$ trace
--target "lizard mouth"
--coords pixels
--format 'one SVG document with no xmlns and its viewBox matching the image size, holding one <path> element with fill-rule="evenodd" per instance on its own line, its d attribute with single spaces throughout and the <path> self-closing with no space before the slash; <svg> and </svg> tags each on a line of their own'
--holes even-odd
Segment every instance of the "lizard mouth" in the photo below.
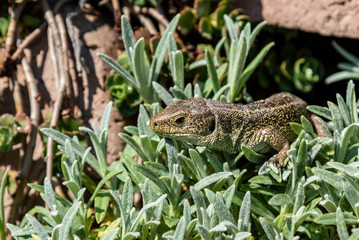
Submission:
<svg viewBox="0 0 359 240">
<path fill-rule="evenodd" d="M 155 132 L 159 135 L 163 137 L 166 137 L 178 140 L 183 140 L 181 141 L 186 140 L 190 142 L 195 141 L 196 141 L 196 136 L 195 138 L 192 134 L 186 133 L 167 133 Z"/>
</svg>

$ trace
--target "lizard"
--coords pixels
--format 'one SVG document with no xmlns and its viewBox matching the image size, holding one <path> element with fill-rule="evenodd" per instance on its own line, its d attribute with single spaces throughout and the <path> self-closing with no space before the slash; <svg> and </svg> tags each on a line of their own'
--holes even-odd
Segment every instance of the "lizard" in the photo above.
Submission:
<svg viewBox="0 0 359 240">
<path fill-rule="evenodd" d="M 227 103 L 198 97 L 185 100 L 174 101 L 163 110 L 152 117 L 150 121 L 150 127 L 157 135 L 191 143 L 195 145 L 204 146 L 210 149 L 218 150 L 230 153 L 234 153 L 241 152 L 241 146 L 245 146 L 258 153 L 266 153 L 276 150 L 278 153 L 274 155 L 269 159 L 269 163 L 278 163 L 284 167 L 284 161 L 287 156 L 287 152 L 290 148 L 290 143 L 294 141 L 296 135 L 291 128 L 289 123 L 292 122 L 300 123 L 300 119 L 302 115 L 306 116 L 309 120 L 310 115 L 307 109 L 307 103 L 298 97 L 290 93 L 282 92 L 273 95 L 265 99 L 248 104 L 239 104 Z"/>
</svg>

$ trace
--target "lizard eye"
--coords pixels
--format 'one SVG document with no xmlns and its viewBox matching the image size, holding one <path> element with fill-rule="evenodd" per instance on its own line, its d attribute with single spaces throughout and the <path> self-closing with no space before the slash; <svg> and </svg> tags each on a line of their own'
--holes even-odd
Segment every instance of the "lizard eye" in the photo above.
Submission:
<svg viewBox="0 0 359 240">
<path fill-rule="evenodd" d="M 175 120 L 176 124 L 181 125 L 183 125 L 185 121 L 185 118 L 184 117 L 180 117 Z"/>
<path fill-rule="evenodd" d="M 212 120 L 209 126 L 209 130 L 210 132 L 214 132 L 215 128 L 215 120 Z"/>
</svg>

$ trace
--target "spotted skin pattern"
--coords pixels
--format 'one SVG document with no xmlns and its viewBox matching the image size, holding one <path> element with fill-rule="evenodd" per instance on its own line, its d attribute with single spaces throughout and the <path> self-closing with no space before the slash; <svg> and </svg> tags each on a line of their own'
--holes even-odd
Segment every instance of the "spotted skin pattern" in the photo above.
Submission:
<svg viewBox="0 0 359 240">
<path fill-rule="evenodd" d="M 306 109 L 306 102 L 292 94 L 284 92 L 273 95 L 266 99 L 249 104 L 239 104 L 225 103 L 209 99 L 199 98 L 193 98 L 185 100 L 176 101 L 171 104 L 161 112 L 152 117 L 150 124 L 151 129 L 159 135 L 191 143 L 197 145 L 205 146 L 211 149 L 219 150 L 231 153 L 240 152 L 243 145 L 253 150 L 258 153 L 268 153 L 274 149 L 279 152 L 270 158 L 270 162 L 278 163 L 283 166 L 286 154 L 289 149 L 289 145 L 296 137 L 289 124 L 291 122 L 295 122 L 300 123 L 300 119 L 302 115 L 309 117 L 309 114 Z"/>
</svg>

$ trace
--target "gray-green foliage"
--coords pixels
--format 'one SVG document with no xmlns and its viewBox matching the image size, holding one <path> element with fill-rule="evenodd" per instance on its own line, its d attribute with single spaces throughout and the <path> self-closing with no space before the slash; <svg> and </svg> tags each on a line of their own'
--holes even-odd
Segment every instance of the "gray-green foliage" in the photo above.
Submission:
<svg viewBox="0 0 359 240">
<path fill-rule="evenodd" d="M 293 123 L 292 128 L 298 135 L 289 152 L 285 167 L 279 168 L 265 162 L 270 156 L 260 155 L 245 147 L 239 155 L 230 155 L 185 143 L 159 137 L 149 127 L 150 116 L 162 110 L 158 95 L 166 105 L 176 100 L 199 96 L 211 96 L 215 99 L 231 101 L 238 97 L 250 75 L 272 45 L 268 45 L 244 68 L 245 60 L 252 42 L 263 24 L 259 25 L 251 32 L 249 24 L 239 35 L 230 19 L 226 17 L 230 46 L 224 37 L 217 45 L 214 58 L 207 52 L 204 64 L 208 67 L 208 79 L 203 89 L 198 85 L 184 84 L 182 55 L 177 48 L 172 34 L 165 35 L 161 51 L 150 67 L 147 58 L 141 52 L 143 48 L 141 40 L 135 42 L 129 25 L 123 21 L 125 46 L 132 63 L 133 76 L 124 71 L 104 54 L 99 56 L 135 86 L 145 100 L 145 105 L 140 106 L 137 126 L 126 126 L 125 130 L 130 134 L 120 133 L 120 137 L 128 144 L 120 156 L 120 160 L 107 165 L 107 152 L 108 126 L 111 104 L 106 108 L 100 129 L 95 124 L 92 129 L 83 127 L 79 129 L 90 135 L 95 154 L 81 146 L 77 140 L 52 129 L 42 129 L 43 133 L 57 141 L 63 154 L 61 165 L 65 179 L 64 184 L 73 197 L 71 201 L 55 193 L 49 179 L 45 180 L 44 186 L 33 184 L 29 185 L 39 192 L 49 208 L 37 206 L 29 211 L 19 226 L 6 225 L 15 239 L 27 239 L 32 236 L 37 239 L 139 239 L 247 239 L 251 236 L 260 239 L 357 239 L 359 235 L 359 163 L 359 146 L 357 102 L 353 82 L 349 83 L 345 99 L 338 94 L 336 104 L 328 101 L 328 107 L 310 106 L 309 110 L 328 120 L 317 119 L 326 136 L 317 137 L 309 120 L 303 117 L 301 124 Z M 156 82 L 161 63 L 167 51 L 171 69 L 175 85 L 168 91 Z M 86 162 L 102 178 L 97 184 L 82 171 Z M 227 44 L 229 62 L 222 62 L 218 50 Z M 135 193 L 141 193 L 142 207 L 137 210 L 133 204 Z M 228 74 L 228 84 L 221 86 L 218 80 L 224 73 Z M 139 155 L 144 164 L 137 161 Z M 84 197 L 86 192 L 91 197 Z M 171 24 L 175 26 L 176 18 Z M 251 161 L 243 159 L 243 155 Z"/>
<path fill-rule="evenodd" d="M 338 63 L 338 68 L 342 70 L 341 71 L 333 74 L 328 77 L 327 76 L 326 83 L 331 83 L 339 81 L 344 80 L 352 79 L 359 80 L 359 58 L 355 56 L 346 50 L 338 44 L 336 42 L 332 42 L 333 46 L 342 57 L 343 57 L 350 62 L 342 62 Z"/>
</svg>

